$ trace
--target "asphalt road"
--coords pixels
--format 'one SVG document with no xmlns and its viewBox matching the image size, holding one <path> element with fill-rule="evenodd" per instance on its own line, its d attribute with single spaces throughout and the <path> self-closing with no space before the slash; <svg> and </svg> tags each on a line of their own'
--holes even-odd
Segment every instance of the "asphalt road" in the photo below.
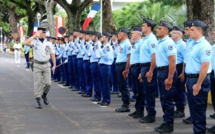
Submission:
<svg viewBox="0 0 215 134">
<path fill-rule="evenodd" d="M 71 91 L 67 88 L 65 88 L 53 82 L 49 96 L 50 105 L 46 106 L 43 105 L 43 109 L 41 110 L 35 108 L 35 102 L 33 92 L 33 75 L 31 71 L 25 69 L 24 59 L 22 59 L 20 65 L 15 64 L 13 54 L 0 53 L 0 134 L 158 134 L 153 129 L 162 123 L 162 118 L 163 112 L 162 112 L 159 99 L 157 99 L 156 109 L 157 113 L 156 122 L 152 124 L 140 124 L 137 119 L 128 118 L 128 113 L 115 113 L 114 110 L 121 106 L 121 100 L 115 95 L 111 96 L 113 101 L 109 107 L 101 107 L 89 101 L 89 98 L 83 98 L 79 95 Z M 174 134 L 193 134 L 192 125 L 186 125 L 182 123 L 182 119 L 176 119 L 174 127 L 175 127 Z M 208 126 L 215 125 L 215 121 L 208 116 L 214 112 L 212 106 L 208 104 L 207 119 Z M 131 107 L 132 113 L 134 109 L 134 103 L 132 103 Z M 186 107 L 186 116 L 189 116 L 188 109 Z"/>
</svg>

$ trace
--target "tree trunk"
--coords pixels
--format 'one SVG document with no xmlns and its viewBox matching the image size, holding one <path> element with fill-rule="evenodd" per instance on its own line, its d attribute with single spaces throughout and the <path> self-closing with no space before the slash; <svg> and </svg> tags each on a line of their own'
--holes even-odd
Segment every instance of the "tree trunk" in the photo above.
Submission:
<svg viewBox="0 0 215 134">
<path fill-rule="evenodd" d="M 28 23 L 27 21 L 28 25 L 28 30 L 27 34 L 29 37 L 32 36 L 34 27 L 35 18 L 35 14 L 32 10 L 30 6 L 27 6 L 27 7 L 26 11 L 28 12 L 26 12 L 28 16 Z"/>
<path fill-rule="evenodd" d="M 50 34 L 50 36 L 54 36 L 55 34 L 55 29 L 53 28 L 54 26 L 53 9 L 52 11 L 55 2 L 52 0 L 49 2 L 45 2 L 45 5 L 47 17 L 48 27 Z"/>
<path fill-rule="evenodd" d="M 68 11 L 66 10 L 67 15 L 68 19 L 68 31 L 71 32 L 72 32 L 75 26 L 75 16 L 70 10 Z"/>
<path fill-rule="evenodd" d="M 116 27 L 113 21 L 112 11 L 111 6 L 111 1 L 109 0 L 102 0 L 103 7 L 102 5 L 103 11 L 103 18 L 102 23 L 103 27 L 102 31 L 104 32 L 111 31 L 116 31 Z"/>
<path fill-rule="evenodd" d="M 9 20 L 10 26 L 12 33 L 18 33 L 17 25 L 18 21 L 15 15 L 15 9 L 16 9 L 15 5 L 11 5 L 9 12 L 10 15 Z"/>
<path fill-rule="evenodd" d="M 206 37 L 209 42 L 212 43 L 212 31 L 214 23 L 214 17 L 213 19 L 214 13 L 214 1 L 212 0 L 187 0 L 188 15 L 188 19 L 191 20 L 198 19 L 204 22 L 208 25 L 208 28 L 205 34 Z"/>
</svg>

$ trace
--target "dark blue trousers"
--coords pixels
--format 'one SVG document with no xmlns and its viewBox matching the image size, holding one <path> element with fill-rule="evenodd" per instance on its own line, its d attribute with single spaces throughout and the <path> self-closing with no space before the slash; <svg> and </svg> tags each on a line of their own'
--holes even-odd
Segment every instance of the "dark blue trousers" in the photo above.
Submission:
<svg viewBox="0 0 215 134">
<path fill-rule="evenodd" d="M 175 95 L 174 99 L 175 97 L 175 102 L 177 110 L 182 111 L 180 112 L 184 112 L 185 107 L 186 103 L 186 99 L 185 86 L 185 81 L 181 82 L 179 77 L 178 79 L 177 77 L 176 84 L 176 90 Z M 181 73 L 183 68 L 183 64 L 177 64 L 176 67 L 176 71 L 177 69 L 178 77 Z"/>
<path fill-rule="evenodd" d="M 164 123 L 171 124 L 175 123 L 174 122 L 174 103 L 173 105 L 174 100 L 175 88 L 175 84 L 177 77 L 177 71 L 175 74 L 173 80 L 173 84 L 171 89 L 170 90 L 166 90 L 164 82 L 168 77 L 168 69 L 159 70 L 158 68 L 157 76 L 159 89 L 160 91 L 160 98 L 162 109 L 164 113 L 163 120 L 164 118 Z"/>
<path fill-rule="evenodd" d="M 119 90 L 116 74 L 116 68 L 115 61 L 116 63 L 116 58 L 115 58 L 112 65 L 111 66 L 111 76 L 112 86 L 113 90 L 111 91 L 116 92 L 117 92 L 118 94 Z"/>
<path fill-rule="evenodd" d="M 136 111 L 140 111 L 143 112 L 144 110 L 145 101 L 144 97 L 145 99 L 144 93 L 143 84 L 139 82 L 138 77 L 140 73 L 140 69 L 141 69 L 139 65 L 134 67 L 131 66 L 130 70 L 131 80 L 133 84 L 133 90 L 137 92 L 135 107 Z"/>
<path fill-rule="evenodd" d="M 69 84 L 72 88 L 74 84 L 73 80 L 74 82 L 73 78 L 74 80 L 73 76 L 74 78 L 73 71 L 73 67 L 72 60 L 72 56 L 68 56 L 68 66 L 69 80 Z"/>
<path fill-rule="evenodd" d="M 116 64 L 116 73 L 118 84 L 119 89 L 122 95 L 122 99 L 123 103 L 122 107 L 129 107 L 130 103 L 130 92 L 128 88 L 128 81 L 124 79 L 123 74 L 122 76 L 122 72 L 125 70 L 126 66 L 126 63 L 122 64 Z"/>
<path fill-rule="evenodd" d="M 211 85 L 211 92 L 212 100 L 212 104 L 215 112 L 215 82 L 214 69 L 211 73 L 210 77 Z"/>
<path fill-rule="evenodd" d="M 83 59 L 82 58 L 78 58 L 78 63 L 77 61 L 78 67 L 78 72 L 79 76 L 78 79 L 79 77 L 79 81 L 80 91 L 81 91 L 85 93 L 86 92 L 85 79 L 83 65 Z"/>
<path fill-rule="evenodd" d="M 205 134 L 206 132 L 206 114 L 207 104 L 208 92 L 210 89 L 210 85 L 211 85 L 209 76 L 207 76 L 204 80 L 201 86 L 201 89 L 198 95 L 194 96 L 193 93 L 193 85 L 197 83 L 198 79 L 199 78 L 188 78 L 188 76 L 186 80 L 187 94 L 188 100 L 191 117 L 193 124 L 193 126 L 194 134 Z"/>
<path fill-rule="evenodd" d="M 90 64 L 88 60 L 84 60 L 83 66 L 84 70 L 85 81 L 86 85 L 86 94 L 92 96 L 92 89 L 93 85 L 92 82 L 92 78 L 90 68 Z"/>
<path fill-rule="evenodd" d="M 129 87 L 130 89 L 131 87 L 133 94 L 134 95 L 130 98 L 135 99 L 136 99 L 138 93 L 137 88 L 134 87 L 134 84 L 132 78 L 131 67 L 129 70 L 128 77 L 128 81 L 129 85 L 128 83 Z M 140 72 L 139 71 L 139 73 L 140 73 Z"/>
<path fill-rule="evenodd" d="M 74 81 L 74 85 L 73 85 L 75 89 L 80 90 L 79 83 L 79 81 L 78 76 L 79 76 L 78 72 L 77 63 L 77 58 L 76 57 L 78 56 L 74 55 L 72 57 L 73 71 L 73 73 L 74 77 L 73 75 Z"/>
<path fill-rule="evenodd" d="M 54 75 L 52 71 L 53 63 L 51 57 L 49 60 L 51 67 L 50 65 L 51 74 L 51 78 L 55 79 L 54 78 Z"/>
<path fill-rule="evenodd" d="M 101 84 L 102 82 L 101 86 L 102 100 L 102 102 L 105 102 L 110 103 L 111 102 L 110 93 L 110 86 L 109 82 L 111 79 L 111 67 L 110 65 L 100 64 L 99 67 L 101 78 Z"/>
<path fill-rule="evenodd" d="M 62 80 L 61 79 L 60 71 L 60 67 L 58 67 L 55 69 L 54 78 L 58 81 Z M 60 59 L 56 59 L 56 66 L 60 65 L 61 64 L 61 60 Z M 57 56 L 56 55 L 56 57 L 57 57 Z"/>
<path fill-rule="evenodd" d="M 91 71 L 93 84 L 94 90 L 94 98 L 97 99 L 101 99 L 101 87 L 100 83 L 101 79 L 100 80 L 101 76 L 100 78 L 100 72 L 98 62 L 93 62 L 95 63 L 90 63 L 90 67 Z"/>
<path fill-rule="evenodd" d="M 64 74 L 65 80 L 65 84 L 68 85 L 69 85 L 69 80 L 68 67 L 68 62 L 64 64 L 63 63 Z M 64 61 L 68 58 L 63 58 L 63 62 Z"/>
<path fill-rule="evenodd" d="M 29 68 L 30 67 L 29 58 L 29 51 L 26 55 L 25 53 L 26 64 L 27 66 L 25 67 Z"/>
<path fill-rule="evenodd" d="M 148 71 L 149 71 L 150 67 L 151 66 L 144 66 L 146 67 L 141 67 L 141 74 L 143 82 L 144 89 L 145 93 L 145 101 L 146 109 L 148 113 L 148 115 L 156 115 L 155 104 L 156 101 L 155 100 L 157 93 L 158 88 L 157 85 L 157 69 L 154 69 L 153 73 L 153 77 L 151 82 L 150 83 L 148 82 L 146 77 L 145 76 Z"/>
<path fill-rule="evenodd" d="M 65 82 L 63 81 L 65 81 L 64 68 L 62 64 L 59 68 L 60 68 L 60 71 L 61 81 Z M 61 58 L 63 64 L 64 61 L 64 58 Z"/>
</svg>

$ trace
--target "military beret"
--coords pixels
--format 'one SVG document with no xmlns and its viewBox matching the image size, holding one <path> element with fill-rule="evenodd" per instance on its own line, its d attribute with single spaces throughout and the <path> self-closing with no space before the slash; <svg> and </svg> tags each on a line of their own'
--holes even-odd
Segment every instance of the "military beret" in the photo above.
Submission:
<svg viewBox="0 0 215 134">
<path fill-rule="evenodd" d="M 182 32 L 184 35 L 184 30 L 181 28 L 177 26 L 174 26 L 173 29 L 174 30 Z"/>
<path fill-rule="evenodd" d="M 191 27 L 192 25 L 192 21 L 190 20 L 188 20 L 184 22 L 184 27 Z"/>
<path fill-rule="evenodd" d="M 94 35 L 100 38 L 102 36 L 100 32 L 94 32 Z"/>
<path fill-rule="evenodd" d="M 84 34 L 85 31 L 83 30 L 78 31 L 83 34 Z"/>
<path fill-rule="evenodd" d="M 58 37 L 58 40 L 64 41 L 64 38 L 62 37 Z"/>
<path fill-rule="evenodd" d="M 114 31 L 110 33 L 113 35 L 118 35 L 118 32 Z"/>
<path fill-rule="evenodd" d="M 126 28 L 119 28 L 118 32 L 122 32 L 128 35 L 130 34 L 130 30 L 129 30 Z"/>
<path fill-rule="evenodd" d="M 50 36 L 46 36 L 47 40 L 48 39 L 52 38 Z"/>
<path fill-rule="evenodd" d="M 170 22 L 163 21 L 160 21 L 160 26 L 163 26 L 169 29 L 170 32 L 172 30 L 172 26 L 168 23 Z"/>
<path fill-rule="evenodd" d="M 155 27 L 156 26 L 156 22 L 153 21 L 153 20 L 146 18 L 144 18 L 143 21 L 145 24 L 146 22 L 148 26 Z"/>
<path fill-rule="evenodd" d="M 44 32 L 46 32 L 46 28 L 42 27 L 38 27 L 37 31 L 42 30 Z"/>
<path fill-rule="evenodd" d="M 57 38 L 53 36 L 51 36 L 51 39 L 57 40 Z"/>
<path fill-rule="evenodd" d="M 64 38 L 69 38 L 69 35 L 65 35 Z"/>
<path fill-rule="evenodd" d="M 207 23 L 206 25 L 203 21 L 197 20 L 193 20 L 191 25 L 194 26 L 203 28 L 204 31 L 208 30 L 207 29 Z"/>
<path fill-rule="evenodd" d="M 106 33 L 102 33 L 102 36 L 105 36 L 109 38 L 112 36 L 109 32 L 104 32 Z"/>
<path fill-rule="evenodd" d="M 140 26 L 132 26 L 132 31 L 137 31 L 142 32 L 142 27 Z"/>
<path fill-rule="evenodd" d="M 85 34 L 89 35 L 93 35 L 93 32 L 91 31 L 85 31 Z"/>
</svg>

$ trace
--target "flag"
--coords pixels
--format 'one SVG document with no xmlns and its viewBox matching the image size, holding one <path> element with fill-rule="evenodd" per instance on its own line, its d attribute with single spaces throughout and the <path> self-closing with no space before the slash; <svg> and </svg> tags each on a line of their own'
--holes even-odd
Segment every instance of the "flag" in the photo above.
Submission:
<svg viewBox="0 0 215 134">
<path fill-rule="evenodd" d="M 92 20 L 96 14 L 99 10 L 100 8 L 100 4 L 97 3 L 93 5 L 91 10 L 88 15 L 83 25 L 83 30 L 86 30 L 89 24 Z"/>
<path fill-rule="evenodd" d="M 60 17 L 56 17 L 55 21 L 56 19 L 56 29 L 55 27 L 56 31 L 55 34 L 56 32 L 56 37 L 62 37 L 61 33 L 60 35 L 58 31 L 59 27 L 64 27 L 64 18 Z"/>
<path fill-rule="evenodd" d="M 22 26 L 18 26 L 18 31 L 20 40 L 23 41 L 24 31 L 24 27 Z"/>
<path fill-rule="evenodd" d="M 37 33 L 38 23 L 39 22 L 35 22 L 34 24 L 33 35 Z"/>
</svg>

